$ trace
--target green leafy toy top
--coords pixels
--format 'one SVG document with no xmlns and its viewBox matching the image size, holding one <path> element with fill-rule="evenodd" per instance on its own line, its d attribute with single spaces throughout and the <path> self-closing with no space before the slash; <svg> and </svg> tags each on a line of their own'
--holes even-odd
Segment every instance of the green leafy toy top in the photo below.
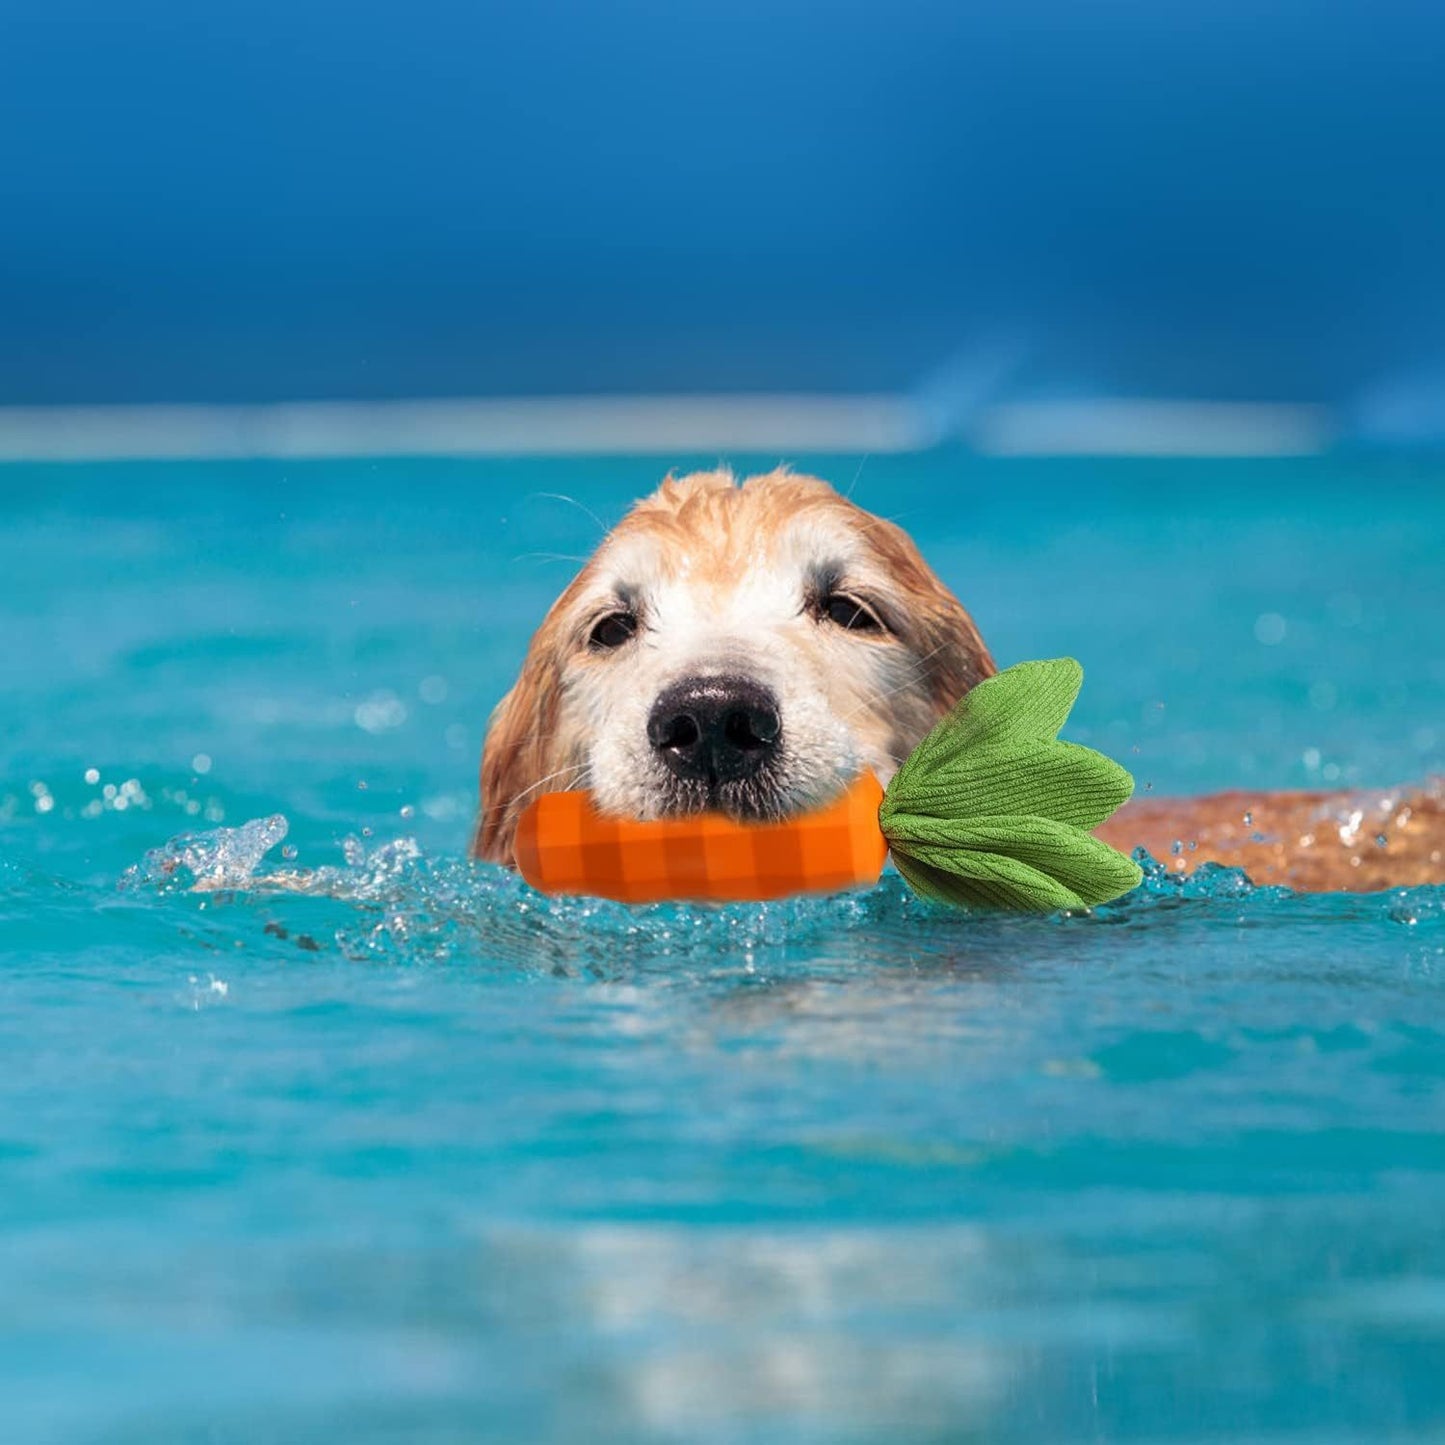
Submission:
<svg viewBox="0 0 1445 1445">
<path fill-rule="evenodd" d="M 981 908 L 1043 912 L 1096 905 L 1117 898 L 1139 884 L 1143 876 L 1136 863 L 1090 834 L 1131 795 L 1134 780 L 1124 768 L 1098 751 L 1057 738 L 1079 692 L 1084 673 L 1076 660 L 1065 658 L 1021 663 L 974 687 L 904 761 L 885 793 L 878 819 L 896 866 L 914 891 L 929 899 Z"/>
</svg>

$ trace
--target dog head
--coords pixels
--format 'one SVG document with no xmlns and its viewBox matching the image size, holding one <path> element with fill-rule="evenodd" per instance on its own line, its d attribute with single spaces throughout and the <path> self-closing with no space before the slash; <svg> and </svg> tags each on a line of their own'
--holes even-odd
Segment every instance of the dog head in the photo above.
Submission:
<svg viewBox="0 0 1445 1445">
<path fill-rule="evenodd" d="M 602 811 L 642 819 L 710 810 L 742 818 L 781 818 L 825 802 L 865 768 L 885 782 L 927 731 L 971 687 L 995 668 L 969 615 L 933 574 L 902 529 L 853 505 L 822 481 L 779 471 L 737 482 L 725 471 L 668 480 L 626 516 L 558 599 L 534 637 L 519 678 L 492 717 L 482 762 L 482 807 L 472 851 L 482 858 L 509 863 L 517 816 L 542 790 L 588 788 Z"/>
</svg>

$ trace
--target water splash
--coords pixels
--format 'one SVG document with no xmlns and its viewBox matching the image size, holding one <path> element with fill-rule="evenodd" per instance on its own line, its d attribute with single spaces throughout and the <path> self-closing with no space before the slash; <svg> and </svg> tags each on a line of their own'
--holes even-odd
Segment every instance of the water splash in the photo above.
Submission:
<svg viewBox="0 0 1445 1445">
<path fill-rule="evenodd" d="M 1255 901 L 1284 900 L 1297 896 L 1291 889 L 1277 885 L 1256 885 L 1244 869 L 1211 862 L 1202 863 L 1187 873 L 1179 873 L 1156 860 L 1144 848 L 1137 848 L 1132 855 L 1144 874 L 1140 887 L 1120 902 L 1138 901 L 1141 897 L 1154 900 L 1189 900 L 1250 899 Z"/>
<path fill-rule="evenodd" d="M 140 863 L 127 870 L 120 880 L 121 888 L 133 889 L 150 885 L 168 889 L 203 891 L 244 888 L 255 880 L 255 871 L 266 854 L 286 837 L 289 827 L 287 819 L 279 813 L 237 826 L 182 834 L 146 854 Z"/>
<path fill-rule="evenodd" d="M 1095 923 L 1150 927 L 1185 907 L 1223 922 L 1285 925 L 1322 917 L 1375 918 L 1414 929 L 1445 924 L 1445 888 L 1419 888 L 1372 895 L 1300 895 L 1280 886 L 1257 886 L 1242 869 L 1207 863 L 1182 876 L 1140 849 L 1134 854 L 1145 875 L 1139 888 L 1112 904 L 1040 917 L 972 913 L 922 902 L 891 871 L 870 891 L 721 906 L 678 902 L 635 907 L 595 898 L 542 896 L 506 869 L 454 856 L 429 856 L 411 836 L 372 845 L 354 836 L 342 843 L 343 864 L 267 871 L 262 860 L 287 834 L 287 819 L 274 815 L 237 826 L 181 835 L 148 854 L 122 877 L 122 887 L 174 896 L 204 895 L 197 906 L 212 910 L 233 900 L 269 910 L 264 932 L 314 951 L 330 949 L 349 959 L 412 965 L 462 960 L 500 964 L 527 972 L 616 978 L 629 971 L 701 966 L 714 976 L 769 977 L 805 956 L 813 970 L 867 964 L 914 967 L 1006 956 L 1039 956 L 1066 948 L 1062 930 Z"/>
</svg>

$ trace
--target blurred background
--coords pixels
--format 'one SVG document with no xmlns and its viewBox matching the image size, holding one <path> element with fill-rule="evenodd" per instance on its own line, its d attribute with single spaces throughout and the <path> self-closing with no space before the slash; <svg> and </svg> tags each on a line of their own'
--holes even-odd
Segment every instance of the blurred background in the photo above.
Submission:
<svg viewBox="0 0 1445 1445">
<path fill-rule="evenodd" d="M 1440 82 L 1445 13 L 1434 0 L 1172 0 L 857 3 L 544 0 L 528 4 L 144 0 L 7 0 L 0 26 L 0 457 L 671 450 L 684 445 L 903 451 L 955 439 L 984 452 L 1305 453 L 1344 442 L 1409 447 L 1445 439 L 1445 94 Z"/>
</svg>

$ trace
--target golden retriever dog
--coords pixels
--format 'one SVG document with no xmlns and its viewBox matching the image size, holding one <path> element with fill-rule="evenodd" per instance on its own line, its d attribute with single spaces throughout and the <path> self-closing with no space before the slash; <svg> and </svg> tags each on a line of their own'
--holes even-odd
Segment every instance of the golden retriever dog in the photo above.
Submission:
<svg viewBox="0 0 1445 1445">
<path fill-rule="evenodd" d="M 541 791 L 587 787 L 603 811 L 644 819 L 715 809 L 742 819 L 786 817 L 824 803 L 865 768 L 886 784 L 901 761 L 961 696 L 997 669 L 974 623 L 899 527 L 852 504 L 821 480 L 780 470 L 738 481 L 726 470 L 670 478 L 627 514 L 552 606 L 534 637 L 518 679 L 492 716 L 481 765 L 481 806 L 471 852 L 479 858 L 509 865 L 518 816 Z M 1177 872 L 1212 861 L 1243 867 L 1255 881 L 1312 890 L 1367 890 L 1445 880 L 1445 799 L 1438 790 L 1363 794 L 1291 793 L 1130 802 L 1099 833 L 1125 852 L 1140 844 Z"/>
</svg>

